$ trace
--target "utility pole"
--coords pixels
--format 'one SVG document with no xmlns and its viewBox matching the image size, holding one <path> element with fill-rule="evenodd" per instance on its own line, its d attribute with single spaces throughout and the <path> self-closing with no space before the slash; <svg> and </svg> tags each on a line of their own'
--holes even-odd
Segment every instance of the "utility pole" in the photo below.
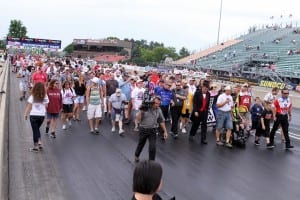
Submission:
<svg viewBox="0 0 300 200">
<path fill-rule="evenodd" d="M 218 45 L 219 44 L 220 30 L 221 23 L 222 13 L 222 8 L 223 0 L 221 0 L 220 13 L 219 20 L 218 31 L 217 44 Z"/>
</svg>

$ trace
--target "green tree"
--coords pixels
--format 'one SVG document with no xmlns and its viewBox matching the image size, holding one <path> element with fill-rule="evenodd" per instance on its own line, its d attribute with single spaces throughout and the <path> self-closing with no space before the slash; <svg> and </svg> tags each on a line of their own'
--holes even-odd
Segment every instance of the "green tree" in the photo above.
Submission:
<svg viewBox="0 0 300 200">
<path fill-rule="evenodd" d="M 107 40 L 120 40 L 118 37 L 110 36 L 108 38 L 107 36 Z"/>
<path fill-rule="evenodd" d="M 27 28 L 23 25 L 22 21 L 18 20 L 12 20 L 11 19 L 10 24 L 7 36 L 17 37 L 18 38 L 27 37 Z"/>
<path fill-rule="evenodd" d="M 62 50 L 65 52 L 69 54 L 71 54 L 74 50 L 74 44 L 72 43 L 68 45 Z"/>
<path fill-rule="evenodd" d="M 190 53 L 187 48 L 183 47 L 182 47 L 179 52 L 179 57 L 181 58 L 186 57 L 190 55 Z"/>
</svg>

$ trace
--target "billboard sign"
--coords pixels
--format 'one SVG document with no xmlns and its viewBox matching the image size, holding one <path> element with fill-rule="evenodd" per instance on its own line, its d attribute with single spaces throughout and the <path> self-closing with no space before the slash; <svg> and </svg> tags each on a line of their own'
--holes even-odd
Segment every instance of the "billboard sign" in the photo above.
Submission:
<svg viewBox="0 0 300 200">
<path fill-rule="evenodd" d="M 61 40 L 42 39 L 38 38 L 17 38 L 9 36 L 7 38 L 7 46 L 12 46 L 20 48 L 34 48 L 53 49 L 57 49 L 55 50 L 61 49 Z"/>
</svg>

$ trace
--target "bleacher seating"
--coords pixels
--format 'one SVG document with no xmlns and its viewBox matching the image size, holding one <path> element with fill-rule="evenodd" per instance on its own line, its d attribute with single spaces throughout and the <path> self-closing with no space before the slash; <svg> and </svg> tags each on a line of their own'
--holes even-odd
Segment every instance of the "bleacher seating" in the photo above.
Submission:
<svg viewBox="0 0 300 200">
<path fill-rule="evenodd" d="M 209 48 L 215 51 L 206 51 L 208 54 L 202 54 L 196 61 L 196 67 L 201 68 L 222 70 L 226 71 L 254 60 L 267 63 L 268 62 L 272 62 L 276 65 L 275 71 L 281 75 L 289 77 L 300 77 L 300 54 L 289 55 L 287 51 L 291 50 L 295 51 L 299 50 L 300 53 L 300 34 L 293 33 L 294 28 L 282 28 L 274 29 L 270 28 L 268 29 L 261 29 L 240 37 L 235 40 L 236 42 L 226 46 L 225 48 Z M 180 60 L 186 62 L 198 56 L 193 55 Z"/>
</svg>

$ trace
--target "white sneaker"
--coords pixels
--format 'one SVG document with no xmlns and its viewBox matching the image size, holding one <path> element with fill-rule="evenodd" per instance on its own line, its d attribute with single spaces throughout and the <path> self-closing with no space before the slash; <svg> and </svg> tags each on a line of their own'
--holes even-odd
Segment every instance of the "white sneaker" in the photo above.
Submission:
<svg viewBox="0 0 300 200">
<path fill-rule="evenodd" d="M 63 130 L 66 130 L 66 126 L 65 123 L 62 127 Z"/>
<path fill-rule="evenodd" d="M 120 129 L 119 132 L 120 135 L 124 133 L 125 131 L 122 129 Z"/>
<path fill-rule="evenodd" d="M 86 106 L 83 106 L 82 111 L 86 111 Z"/>
<path fill-rule="evenodd" d="M 182 133 L 187 133 L 186 128 L 182 128 Z"/>
<path fill-rule="evenodd" d="M 115 127 L 112 127 L 111 132 L 115 132 L 116 131 Z"/>
</svg>

